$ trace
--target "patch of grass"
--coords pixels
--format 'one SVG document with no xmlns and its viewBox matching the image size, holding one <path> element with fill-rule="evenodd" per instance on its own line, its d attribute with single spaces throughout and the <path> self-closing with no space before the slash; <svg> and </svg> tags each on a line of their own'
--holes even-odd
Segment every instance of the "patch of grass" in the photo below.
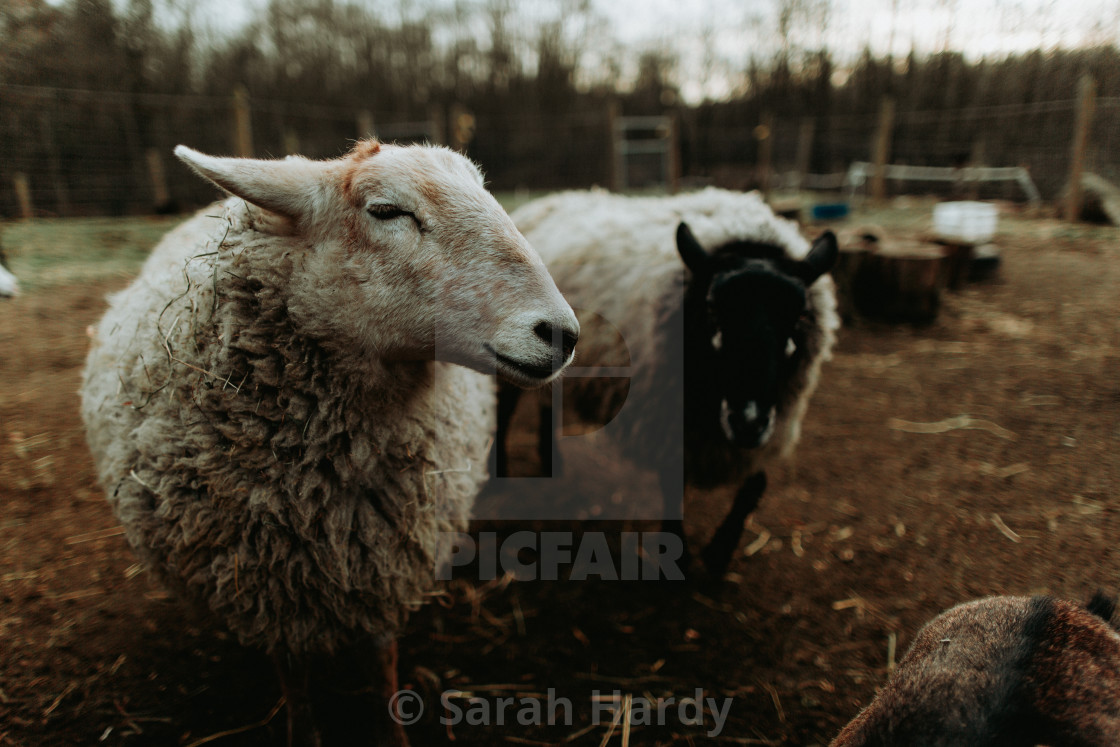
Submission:
<svg viewBox="0 0 1120 747">
<path fill-rule="evenodd" d="M 186 217 L 130 217 L 126 218 L 95 218 L 39 219 L 4 224 L 0 238 L 12 272 L 18 277 L 22 288 L 29 292 L 57 286 L 118 276 L 124 278 L 133 276 L 161 237 Z"/>
<path fill-rule="evenodd" d="M 116 277 L 128 280 L 135 275 L 152 249 L 165 234 L 190 216 L 142 217 L 53 218 L 0 223 L 0 242 L 12 271 L 17 277 L 24 292 L 32 292 L 75 283 L 90 282 Z M 518 191 L 500 193 L 495 195 L 508 212 L 542 194 Z"/>
<path fill-rule="evenodd" d="M 500 191 L 492 193 L 507 213 L 511 213 L 518 208 L 534 199 L 545 196 L 549 192 L 538 192 L 523 189 L 512 191 Z"/>
</svg>

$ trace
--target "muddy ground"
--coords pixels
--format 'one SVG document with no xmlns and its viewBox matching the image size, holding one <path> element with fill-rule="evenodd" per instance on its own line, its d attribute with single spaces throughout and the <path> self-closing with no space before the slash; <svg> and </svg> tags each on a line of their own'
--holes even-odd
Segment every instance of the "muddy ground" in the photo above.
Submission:
<svg viewBox="0 0 1120 747">
<path fill-rule="evenodd" d="M 401 644 L 401 684 L 429 694 L 455 689 L 473 694 L 497 716 L 497 697 L 567 697 L 571 723 L 520 725 L 518 707 L 507 709 L 505 726 L 419 724 L 409 729 L 414 744 L 604 744 L 611 719 L 595 724 L 594 692 L 665 705 L 663 721 L 614 730 L 608 745 L 825 744 L 885 681 L 892 639 L 899 658 L 924 620 L 960 601 L 990 594 L 1049 593 L 1082 600 L 1098 587 L 1120 592 L 1120 324 L 1120 231 L 1021 216 L 1011 211 L 1001 215 L 1002 274 L 948 296 L 937 322 L 923 328 L 858 321 L 846 328 L 807 417 L 795 462 L 774 473 L 723 585 L 592 581 L 489 583 L 459 579 L 415 615 Z M 77 389 L 86 346 L 85 328 L 102 313 L 105 293 L 128 282 L 126 271 L 85 279 L 62 274 L 0 307 L 0 745 L 283 745 L 284 716 L 269 660 L 240 646 L 153 585 L 129 549 L 98 488 L 79 426 Z M 650 500 L 653 482 L 602 455 L 600 472 L 585 488 L 624 503 Z M 360 686 L 343 675 L 321 682 L 321 704 L 329 723 L 366 708 Z M 689 499 L 688 533 L 699 543 L 713 529 L 731 496 L 718 492 Z M 733 699 L 719 735 L 709 712 L 703 726 L 685 723 L 677 706 L 699 689 L 704 697 Z M 928 220 L 929 205 L 907 203 L 868 217 L 902 231 Z M 529 528 L 617 533 L 649 525 L 555 522 Z M 10 230 L 3 241 L 17 271 L 27 259 Z M 478 528 L 504 535 L 526 526 L 489 522 Z M 528 461 L 529 437 L 522 432 L 515 457 Z"/>
</svg>

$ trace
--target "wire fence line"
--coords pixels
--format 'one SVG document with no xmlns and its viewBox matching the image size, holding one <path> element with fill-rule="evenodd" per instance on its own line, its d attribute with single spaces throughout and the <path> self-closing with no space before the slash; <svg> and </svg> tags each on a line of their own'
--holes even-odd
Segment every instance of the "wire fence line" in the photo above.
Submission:
<svg viewBox="0 0 1120 747">
<path fill-rule="evenodd" d="M 880 114 L 835 112 L 809 119 L 741 115 L 697 107 L 665 112 L 672 123 L 674 150 L 666 155 L 655 148 L 629 148 L 620 165 L 616 104 L 591 101 L 563 111 L 470 112 L 459 106 L 431 107 L 425 120 L 411 112 L 372 111 L 272 99 L 96 91 L 0 84 L 0 216 L 117 214 L 187 209 L 210 201 L 215 193 L 169 156 L 179 142 L 213 154 L 236 154 L 247 149 L 261 158 L 298 153 L 319 159 L 341 155 L 357 138 L 375 134 L 384 140 L 442 142 L 461 149 L 481 164 L 493 190 L 548 190 L 618 184 L 617 168 L 628 169 L 622 183 L 636 188 L 664 181 L 669 172 L 686 185 L 712 183 L 735 188 L 754 188 L 785 172 L 844 173 L 853 163 L 869 161 L 882 124 Z M 899 111 L 889 123 L 888 162 L 931 167 L 993 166 L 1026 168 L 1045 200 L 1060 197 L 1068 179 L 1078 100 L 1070 99 L 944 110 Z M 1084 168 L 1114 180 L 1120 177 L 1120 98 L 1096 99 Z M 1022 198 L 1011 182 L 982 188 L 988 197 Z M 891 183 L 896 191 L 950 189 L 933 184 Z M 669 169 L 664 158 L 676 159 Z"/>
</svg>

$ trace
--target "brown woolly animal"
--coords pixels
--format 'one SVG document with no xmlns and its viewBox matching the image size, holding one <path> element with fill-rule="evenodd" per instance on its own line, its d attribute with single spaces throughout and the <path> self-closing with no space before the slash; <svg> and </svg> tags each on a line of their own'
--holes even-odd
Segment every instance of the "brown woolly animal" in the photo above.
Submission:
<svg viewBox="0 0 1120 747">
<path fill-rule="evenodd" d="M 905 746 L 910 747 L 1029 747 L 1036 744 L 1054 747 L 1101 747 L 1120 744 L 1120 636 L 1110 622 L 1115 604 L 1099 593 L 1084 607 L 1050 597 L 993 597 L 962 604 L 941 614 L 921 629 L 913 645 L 880 693 L 832 742 L 833 747 Z"/>
</svg>

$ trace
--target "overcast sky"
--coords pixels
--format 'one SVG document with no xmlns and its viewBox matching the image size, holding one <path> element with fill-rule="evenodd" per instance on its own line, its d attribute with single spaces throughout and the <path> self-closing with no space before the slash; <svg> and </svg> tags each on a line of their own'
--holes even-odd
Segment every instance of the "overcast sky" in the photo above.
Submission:
<svg viewBox="0 0 1120 747">
<path fill-rule="evenodd" d="M 896 52 L 908 50 L 912 41 L 920 47 L 936 47 L 947 37 L 955 46 L 978 54 L 1006 52 L 1060 44 L 1071 45 L 1104 38 L 1115 43 L 1120 37 L 1120 4 L 1114 0 L 809 0 L 801 4 L 831 6 L 829 26 L 826 32 L 834 46 L 846 45 L 860 47 L 870 36 L 873 44 L 884 52 L 893 26 Z M 656 0 L 590 0 L 597 11 L 609 18 L 619 39 L 628 43 L 645 43 L 712 28 L 730 34 L 753 22 L 775 22 L 778 4 L 795 0 Z M 252 7 L 264 5 L 267 0 L 201 0 L 212 24 L 236 26 L 247 18 Z M 556 0 L 509 0 L 518 9 L 542 8 L 546 15 L 557 6 Z M 416 3 L 402 2 L 403 6 L 430 7 L 455 0 L 422 0 Z M 392 7 L 395 3 L 373 0 L 370 6 Z"/>
<path fill-rule="evenodd" d="M 1113 0 L 861 0 L 808 0 L 808 5 L 828 6 L 828 25 L 798 31 L 798 38 L 805 46 L 818 47 L 822 42 L 839 58 L 854 56 L 867 44 L 879 55 L 905 56 L 913 48 L 924 54 L 949 49 L 961 51 L 973 58 L 994 57 L 1024 51 L 1120 42 L 1120 2 Z M 734 69 L 743 70 L 752 52 L 772 52 L 756 48 L 767 40 L 776 48 L 777 8 L 780 0 L 697 0 L 686 4 L 676 0 L 595 0 L 595 6 L 611 20 L 617 36 L 631 46 L 668 41 L 682 55 L 686 68 L 702 69 L 705 56 L 724 60 Z M 698 83 L 685 84 L 686 97 L 695 99 L 705 93 L 719 95 L 719 76 L 708 76 L 708 90 Z M 707 39 L 707 44 L 695 44 L 696 39 Z"/>
<path fill-rule="evenodd" d="M 781 46 L 777 26 L 778 4 L 827 9 L 827 24 L 801 20 L 792 34 L 794 43 L 805 48 L 827 47 L 839 63 L 855 57 L 865 45 L 881 56 L 889 52 L 903 57 L 913 48 L 924 54 L 952 48 L 975 58 L 1032 50 L 1120 42 L 1120 3 L 1115 0 L 690 0 L 591 0 L 592 8 L 609 22 L 609 28 L 594 29 L 596 41 L 612 37 L 633 51 L 652 46 L 672 50 L 681 58 L 682 90 L 688 100 L 726 95 L 734 73 L 744 70 L 750 57 L 769 57 Z M 196 0 L 202 7 L 197 19 L 219 33 L 233 31 L 267 0 Z M 563 0 L 508 0 L 525 17 L 555 18 Z M 449 7 L 455 0 L 378 0 L 369 4 L 379 8 L 403 8 L 412 15 L 434 7 Z"/>
</svg>

